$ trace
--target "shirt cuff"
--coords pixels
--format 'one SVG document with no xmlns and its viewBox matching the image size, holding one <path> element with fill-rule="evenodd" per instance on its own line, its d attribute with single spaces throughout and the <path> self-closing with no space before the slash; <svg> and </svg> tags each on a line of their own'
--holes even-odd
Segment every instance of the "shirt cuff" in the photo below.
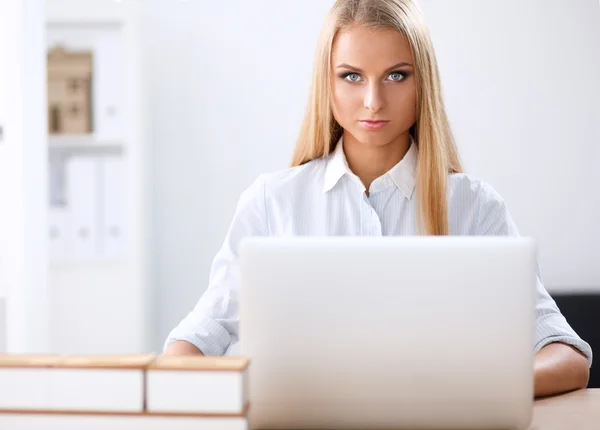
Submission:
<svg viewBox="0 0 600 430">
<path fill-rule="evenodd" d="M 185 341 L 190 343 L 200 350 L 205 356 L 223 356 L 231 344 L 232 338 L 226 329 L 214 320 L 208 317 L 204 317 L 190 327 L 184 322 L 174 329 L 169 335 L 164 345 L 164 350 L 171 344 L 176 341 Z"/>
<path fill-rule="evenodd" d="M 543 339 L 536 344 L 535 349 L 536 353 L 549 344 L 558 342 L 570 345 L 577 349 L 587 357 L 588 361 L 588 366 L 591 367 L 593 359 L 593 355 L 592 350 L 589 344 L 581 339 L 576 337 L 561 335 L 555 336 L 550 336 Z"/>
</svg>

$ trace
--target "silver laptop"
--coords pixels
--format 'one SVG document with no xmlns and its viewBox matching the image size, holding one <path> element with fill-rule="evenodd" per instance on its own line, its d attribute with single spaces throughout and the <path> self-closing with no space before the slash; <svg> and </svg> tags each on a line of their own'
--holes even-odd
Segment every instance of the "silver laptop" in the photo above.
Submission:
<svg viewBox="0 0 600 430">
<path fill-rule="evenodd" d="M 522 429 L 530 423 L 533 405 L 534 317 L 536 270 L 536 247 L 532 239 L 504 237 L 344 237 L 251 238 L 241 245 L 240 333 L 240 354 L 251 359 L 249 378 L 249 428 L 254 429 L 498 429 Z"/>
</svg>

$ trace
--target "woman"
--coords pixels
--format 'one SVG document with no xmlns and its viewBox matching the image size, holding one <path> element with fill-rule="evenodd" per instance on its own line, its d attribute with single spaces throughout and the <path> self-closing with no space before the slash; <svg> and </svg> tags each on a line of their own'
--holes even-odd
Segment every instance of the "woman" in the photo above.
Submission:
<svg viewBox="0 0 600 430">
<path fill-rule="evenodd" d="M 490 186 L 463 173 L 443 103 L 437 64 L 431 41 L 419 10 L 412 0 L 337 0 L 324 26 L 316 54 L 309 102 L 290 168 L 260 178 L 242 195 L 225 241 L 213 263 L 209 286 L 193 310 L 171 333 L 165 345 L 165 354 L 193 354 L 222 355 L 238 338 L 238 247 L 243 237 L 265 235 L 519 235 L 502 199 Z M 558 393 L 587 386 L 592 350 L 570 327 L 538 278 L 535 348 L 535 395 L 540 396 Z"/>
</svg>

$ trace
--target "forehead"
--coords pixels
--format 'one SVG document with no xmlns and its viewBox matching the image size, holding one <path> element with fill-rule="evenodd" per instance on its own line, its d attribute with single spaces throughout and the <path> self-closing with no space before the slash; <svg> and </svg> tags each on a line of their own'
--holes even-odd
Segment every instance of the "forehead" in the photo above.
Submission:
<svg viewBox="0 0 600 430">
<path fill-rule="evenodd" d="M 396 63 L 404 62 L 413 63 L 410 46 L 404 35 L 395 29 L 378 29 L 361 26 L 352 26 L 341 30 L 335 37 L 332 48 L 332 67 L 340 63 L 345 63 L 366 70 L 374 70 L 385 69 Z"/>
</svg>

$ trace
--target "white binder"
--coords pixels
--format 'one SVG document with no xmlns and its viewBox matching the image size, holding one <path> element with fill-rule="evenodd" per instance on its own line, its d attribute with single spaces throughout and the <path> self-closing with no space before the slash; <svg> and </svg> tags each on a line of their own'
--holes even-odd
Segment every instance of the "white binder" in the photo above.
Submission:
<svg viewBox="0 0 600 430">
<path fill-rule="evenodd" d="M 98 258 L 98 193 L 99 189 L 98 176 L 98 160 L 94 157 L 72 156 L 67 163 L 67 182 L 66 205 L 68 213 L 66 231 L 65 235 L 69 248 L 71 258 L 77 260 L 88 260 Z"/>
<path fill-rule="evenodd" d="M 68 219 L 69 213 L 66 207 L 50 207 L 48 213 L 48 255 L 50 260 L 55 261 L 64 261 L 69 259 L 70 251 L 67 235 L 68 233 Z"/>
<path fill-rule="evenodd" d="M 125 191 L 126 183 L 124 175 L 124 162 L 121 157 L 111 156 L 104 156 L 102 162 L 102 168 L 101 179 L 102 183 L 101 202 L 101 236 L 100 240 L 102 257 L 111 259 L 122 257 L 124 253 L 126 236 L 125 221 Z"/>
</svg>

